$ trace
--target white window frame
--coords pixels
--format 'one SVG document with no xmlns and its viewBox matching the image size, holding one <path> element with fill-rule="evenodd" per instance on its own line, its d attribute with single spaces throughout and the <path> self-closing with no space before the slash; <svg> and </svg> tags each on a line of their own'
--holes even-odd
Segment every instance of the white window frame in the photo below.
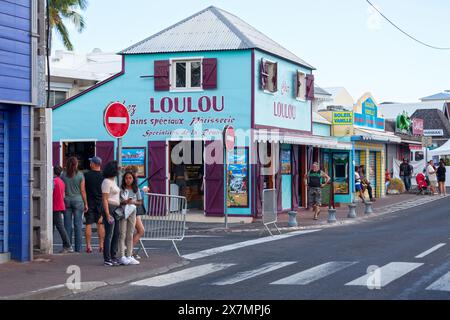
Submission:
<svg viewBox="0 0 450 320">
<path fill-rule="evenodd" d="M 297 96 L 295 97 L 297 101 L 306 102 L 306 78 L 307 74 L 301 70 L 297 70 L 296 73 L 296 79 L 298 79 L 298 75 L 301 74 L 305 75 L 304 76 L 304 96 L 302 100 L 302 98 Z M 297 88 L 294 89 L 297 91 Z"/>
<path fill-rule="evenodd" d="M 270 91 L 266 89 L 262 90 L 265 91 L 263 92 L 268 94 L 275 95 L 278 91 L 278 79 L 279 73 L 277 72 L 277 90 L 275 91 Z M 263 58 L 264 62 L 267 62 L 273 64 L 277 64 L 277 61 L 270 60 L 265 58 Z M 276 70 L 278 71 L 280 70 Z"/>
<path fill-rule="evenodd" d="M 194 92 L 203 91 L 203 57 L 189 57 L 185 58 L 175 59 L 170 59 L 170 91 L 177 92 Z M 186 87 L 176 87 L 176 63 L 181 63 L 186 62 Z M 191 69 L 190 64 L 193 62 L 200 62 L 200 87 L 191 87 Z"/>
</svg>

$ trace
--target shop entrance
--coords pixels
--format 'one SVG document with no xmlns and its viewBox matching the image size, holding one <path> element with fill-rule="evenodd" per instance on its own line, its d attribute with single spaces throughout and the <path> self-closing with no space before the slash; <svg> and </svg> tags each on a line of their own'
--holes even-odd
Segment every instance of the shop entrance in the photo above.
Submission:
<svg viewBox="0 0 450 320">
<path fill-rule="evenodd" d="M 182 196 L 186 197 L 187 202 L 187 206 L 191 213 L 199 212 L 203 213 L 205 207 L 204 204 L 204 191 L 205 187 L 204 178 L 204 148 L 205 146 L 203 141 L 169 141 L 169 159 L 168 168 L 170 180 L 169 183 L 169 194 Z M 189 154 L 184 154 L 186 152 Z"/>
<path fill-rule="evenodd" d="M 79 163 L 79 170 L 90 170 L 90 165 L 89 158 L 95 157 L 95 141 L 81 141 L 77 142 L 65 141 L 62 145 L 62 166 L 65 167 L 67 159 L 73 156 L 77 158 Z"/>
</svg>

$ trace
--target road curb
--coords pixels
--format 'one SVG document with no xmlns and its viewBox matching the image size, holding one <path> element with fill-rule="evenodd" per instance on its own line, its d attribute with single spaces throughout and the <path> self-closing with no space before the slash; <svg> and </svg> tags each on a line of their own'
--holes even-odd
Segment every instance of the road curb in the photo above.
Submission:
<svg viewBox="0 0 450 320">
<path fill-rule="evenodd" d="M 441 196 L 433 198 L 431 197 L 425 201 L 416 204 L 415 202 L 421 199 L 413 199 L 374 209 L 374 213 L 369 215 L 361 215 L 356 218 L 340 220 L 331 224 L 326 222 L 319 224 L 307 226 L 287 227 L 279 227 L 279 231 L 293 231 L 314 229 L 321 228 L 327 228 L 340 227 L 346 225 L 356 224 L 369 221 L 374 218 L 401 211 L 406 209 L 400 207 L 403 205 L 414 203 L 416 207 L 419 206 L 450 197 L 450 195 L 445 196 Z M 262 224 L 260 227 L 247 229 L 235 229 L 215 228 L 189 229 L 188 232 L 191 233 L 238 233 L 263 232 L 266 230 Z M 394 207 L 400 206 L 399 208 Z"/>
<path fill-rule="evenodd" d="M 190 263 L 190 261 L 186 259 L 182 259 L 182 261 L 170 264 L 147 272 L 142 272 L 137 274 L 133 274 L 132 276 L 112 278 L 104 281 L 99 281 L 81 282 L 80 289 L 69 289 L 66 284 L 62 284 L 40 289 L 25 293 L 15 295 L 0 297 L 0 300 L 55 300 L 87 293 L 96 290 L 96 289 L 112 285 L 119 285 L 137 279 L 155 276 L 186 265 Z"/>
</svg>

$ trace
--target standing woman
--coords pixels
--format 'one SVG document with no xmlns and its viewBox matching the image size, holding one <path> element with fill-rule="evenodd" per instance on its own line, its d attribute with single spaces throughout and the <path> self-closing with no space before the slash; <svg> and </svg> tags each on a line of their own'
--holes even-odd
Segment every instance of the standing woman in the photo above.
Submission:
<svg viewBox="0 0 450 320">
<path fill-rule="evenodd" d="M 441 195 L 446 195 L 446 188 L 445 184 L 446 172 L 445 162 L 444 159 L 441 159 L 437 171 L 437 178 L 439 186 L 439 191 Z"/>
<path fill-rule="evenodd" d="M 432 195 L 436 195 L 437 177 L 435 168 L 433 163 L 433 159 L 428 162 L 427 171 L 426 171 L 430 182 L 431 194 Z"/>
<path fill-rule="evenodd" d="M 85 187 L 85 182 L 83 173 L 78 171 L 78 161 L 76 157 L 71 157 L 67 160 L 66 167 L 66 171 L 62 173 L 60 177 L 63 181 L 65 185 L 65 206 L 66 210 L 64 214 L 64 225 L 71 243 L 72 241 L 73 229 L 75 228 L 75 252 L 81 252 L 82 244 L 82 233 L 83 213 L 87 212 L 88 208 Z"/>
<path fill-rule="evenodd" d="M 120 222 L 114 213 L 115 210 L 120 207 L 120 190 L 115 180 L 119 171 L 117 161 L 111 161 L 105 167 L 103 173 L 104 179 L 101 186 L 102 192 L 102 197 L 103 211 L 102 215 L 105 229 L 105 236 L 103 248 L 104 264 L 106 266 L 115 266 L 119 264 L 117 256 L 120 227 Z"/>
<path fill-rule="evenodd" d="M 142 198 L 137 184 L 137 180 L 132 171 L 127 171 L 123 176 L 121 186 L 120 200 L 125 212 L 125 218 L 120 221 L 119 251 L 120 260 L 120 264 L 125 265 L 136 265 L 140 263 L 132 256 L 133 252 L 133 235 L 136 223 L 137 206 L 142 205 Z M 127 211 L 132 209 L 131 214 Z M 127 217 L 127 212 L 130 214 Z"/>
<path fill-rule="evenodd" d="M 357 166 L 355 166 L 355 188 L 357 195 L 361 198 L 363 203 L 367 202 L 366 201 L 363 193 L 362 188 L 361 178 L 359 174 L 359 167 Z"/>
</svg>

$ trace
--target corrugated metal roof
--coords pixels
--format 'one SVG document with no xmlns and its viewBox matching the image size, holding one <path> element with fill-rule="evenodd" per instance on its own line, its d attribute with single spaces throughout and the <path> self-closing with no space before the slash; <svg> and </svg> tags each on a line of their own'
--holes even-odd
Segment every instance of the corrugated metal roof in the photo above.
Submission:
<svg viewBox="0 0 450 320">
<path fill-rule="evenodd" d="M 333 95 L 322 88 L 318 86 L 314 86 L 314 94 L 321 95 L 331 96 Z"/>
<path fill-rule="evenodd" d="M 441 102 L 437 101 L 431 102 L 408 103 L 404 103 L 382 104 L 378 105 L 378 111 L 379 115 L 381 115 L 386 119 L 396 119 L 397 116 L 405 111 L 406 111 L 410 117 L 416 110 L 427 109 L 436 109 L 445 112 L 445 103 L 441 101 Z"/>
<path fill-rule="evenodd" d="M 420 99 L 422 101 L 442 100 L 450 100 L 450 93 L 444 92 L 442 93 L 440 93 L 425 97 Z"/>
<path fill-rule="evenodd" d="M 220 50 L 235 50 L 256 48 L 297 63 L 311 69 L 315 68 L 262 33 L 257 30 L 236 16 L 217 7 L 211 6 L 199 12 L 120 52 L 120 54 L 134 54 L 157 53 Z"/>
</svg>

